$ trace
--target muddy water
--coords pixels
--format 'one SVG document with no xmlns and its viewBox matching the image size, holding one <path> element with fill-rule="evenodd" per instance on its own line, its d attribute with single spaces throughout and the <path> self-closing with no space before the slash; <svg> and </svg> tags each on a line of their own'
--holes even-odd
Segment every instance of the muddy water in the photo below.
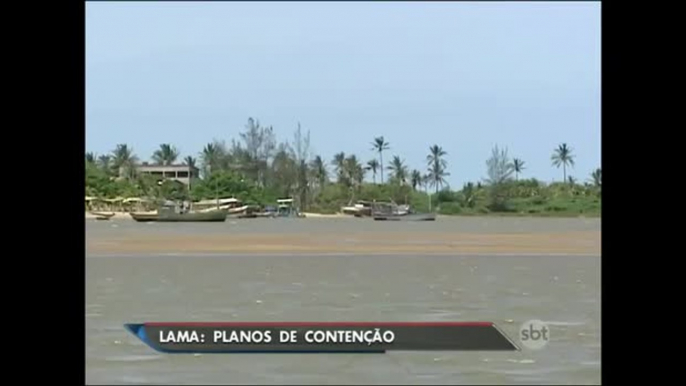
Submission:
<svg viewBox="0 0 686 386">
<path fill-rule="evenodd" d="M 600 383 L 600 257 L 596 238 L 601 234 L 599 219 L 533 219 L 457 218 L 428 223 L 377 223 L 361 220 L 241 220 L 218 224 L 139 224 L 131 221 L 87 222 L 87 244 L 91 244 L 86 261 L 86 316 L 87 382 L 115 384 L 200 384 L 268 383 L 273 384 L 391 384 L 528 384 L 532 383 L 595 384 Z M 123 323 L 153 321 L 451 321 L 493 321 L 518 344 L 519 325 L 534 318 L 549 322 L 552 339 L 542 350 L 507 353 L 459 353 L 431 352 L 370 355 L 165 355 L 154 352 L 124 330 Z M 93 246 L 147 238 L 192 240 L 194 235 L 199 237 L 242 236 L 269 240 L 286 235 L 301 241 L 341 237 L 340 245 L 358 244 L 358 250 L 334 254 L 330 245 L 326 252 L 291 253 L 187 252 L 172 254 L 163 248 L 117 253 L 117 249 Z M 434 237 L 428 245 L 440 245 L 459 234 L 463 239 L 500 240 L 496 251 L 486 245 L 476 252 L 434 253 L 383 253 L 373 239 L 387 239 L 394 234 L 409 242 L 407 235 L 416 235 L 416 242 Z M 587 245 L 581 254 L 563 255 L 552 242 L 539 242 L 537 253 L 525 253 L 533 240 L 544 240 L 568 233 L 567 242 Z M 516 237 L 509 242 L 493 235 L 537 236 L 523 244 Z M 510 242 L 518 252 L 506 253 Z"/>
</svg>

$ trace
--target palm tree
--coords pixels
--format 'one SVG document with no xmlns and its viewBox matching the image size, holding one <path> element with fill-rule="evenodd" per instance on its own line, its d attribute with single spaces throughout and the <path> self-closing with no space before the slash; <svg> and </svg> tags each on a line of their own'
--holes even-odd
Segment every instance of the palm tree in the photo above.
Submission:
<svg viewBox="0 0 686 386">
<path fill-rule="evenodd" d="M 198 176 L 195 174 L 196 166 L 196 159 L 189 155 L 184 158 L 183 163 L 184 165 L 188 166 L 190 170 L 189 175 L 189 181 L 194 181 L 192 180 Z M 189 183 L 188 188 L 189 193 L 191 190 L 191 184 Z"/>
<path fill-rule="evenodd" d="M 125 177 L 129 179 L 133 177 L 135 172 L 135 163 L 137 162 L 137 158 L 133 152 L 133 149 L 126 144 L 118 144 L 113 152 L 112 157 L 112 165 L 115 171 L 121 176 Z"/>
<path fill-rule="evenodd" d="M 85 155 L 85 160 L 87 163 L 91 163 L 91 164 L 95 163 L 96 157 L 96 155 L 95 154 L 91 152 L 87 152 Z"/>
<path fill-rule="evenodd" d="M 112 164 L 112 156 L 108 155 L 102 155 L 98 157 L 97 162 L 98 167 L 108 175 L 111 175 L 113 169 Z"/>
<path fill-rule="evenodd" d="M 411 173 L 411 177 L 410 179 L 413 190 L 416 190 L 417 186 L 421 187 L 423 184 L 422 176 L 420 172 L 418 170 L 414 169 Z"/>
<path fill-rule="evenodd" d="M 520 159 L 514 157 L 512 166 L 515 173 L 515 179 L 517 182 L 518 178 L 518 174 L 522 172 L 525 168 L 524 164 L 526 163 Z"/>
<path fill-rule="evenodd" d="M 346 183 L 347 178 L 345 166 L 345 161 L 346 157 L 344 152 L 340 152 L 335 154 L 331 164 L 333 165 L 337 175 L 337 179 L 339 183 Z"/>
<path fill-rule="evenodd" d="M 359 187 L 362 183 L 364 176 L 365 170 L 362 165 L 357 159 L 355 155 L 351 155 L 345 159 L 344 168 L 347 179 L 351 184 L 352 186 Z"/>
<path fill-rule="evenodd" d="M 440 187 L 442 187 L 445 182 L 445 177 L 451 175 L 444 170 L 447 168 L 447 161 L 443 157 L 448 154 L 439 145 L 434 145 L 430 147 L 430 152 L 426 159 L 428 164 L 428 170 L 430 178 L 430 185 L 434 186 L 437 193 Z"/>
<path fill-rule="evenodd" d="M 430 212 L 432 208 L 432 202 L 431 195 L 428 191 L 429 186 L 432 179 L 430 173 L 429 175 L 428 173 L 421 176 L 422 185 L 425 187 L 425 192 L 427 193 L 428 199 L 428 206 Z"/>
<path fill-rule="evenodd" d="M 568 147 L 566 143 L 562 143 L 554 152 L 551 158 L 553 166 L 559 167 L 562 166 L 563 168 L 563 181 L 567 181 L 566 171 L 567 165 L 574 166 L 574 155 L 572 155 L 572 149 Z"/>
<path fill-rule="evenodd" d="M 188 166 L 193 169 L 196 168 L 196 159 L 191 156 L 186 156 L 184 159 L 184 164 Z"/>
<path fill-rule="evenodd" d="M 216 142 L 209 143 L 204 147 L 200 155 L 203 171 L 206 176 L 215 171 L 220 170 L 226 152 L 221 143 Z"/>
<path fill-rule="evenodd" d="M 475 188 L 473 182 L 468 183 L 463 185 L 462 193 L 461 198 L 461 205 L 470 208 L 474 206 L 475 194 Z"/>
<path fill-rule="evenodd" d="M 325 164 L 321 156 L 317 155 L 311 162 L 310 166 L 310 170 L 313 178 L 317 183 L 320 188 L 325 185 L 325 184 L 328 179 L 328 172 Z"/>
<path fill-rule="evenodd" d="M 380 164 L 380 168 L 381 184 L 383 184 L 383 151 L 390 149 L 390 143 L 385 141 L 384 136 L 379 136 L 381 137 L 376 137 L 372 143 L 373 147 L 372 150 L 377 151 L 379 154 Z"/>
<path fill-rule="evenodd" d="M 597 168 L 591 175 L 592 182 L 595 187 L 601 187 L 601 169 L 599 168 Z"/>
<path fill-rule="evenodd" d="M 577 181 L 576 181 L 575 177 L 571 176 L 569 176 L 567 182 L 571 185 L 575 185 Z"/>
<path fill-rule="evenodd" d="M 159 149 L 154 152 L 152 158 L 156 165 L 171 165 L 178 159 L 179 155 L 179 151 L 173 146 L 165 143 L 166 144 L 161 144 Z"/>
<path fill-rule="evenodd" d="M 405 165 L 403 160 L 401 160 L 399 156 L 394 156 L 391 163 L 391 164 L 386 168 L 393 173 L 393 178 L 398 181 L 399 184 L 403 184 L 406 182 L 408 173 L 407 166 Z"/>
<path fill-rule="evenodd" d="M 380 166 L 379 162 L 375 159 L 373 159 L 367 162 L 367 166 L 368 170 L 371 170 L 373 174 L 373 183 L 376 184 L 376 174 L 378 169 L 379 171 Z"/>
</svg>

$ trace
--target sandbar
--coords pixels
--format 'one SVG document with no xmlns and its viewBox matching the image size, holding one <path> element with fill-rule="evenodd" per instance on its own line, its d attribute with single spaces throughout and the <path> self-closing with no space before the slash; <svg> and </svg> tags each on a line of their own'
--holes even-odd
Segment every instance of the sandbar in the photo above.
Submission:
<svg viewBox="0 0 686 386">
<path fill-rule="evenodd" d="M 601 256 L 601 233 L 596 231 L 574 231 L 561 233 L 523 233 L 514 234 L 502 233 L 490 234 L 474 233 L 438 232 L 417 234 L 412 232 L 360 233 L 356 232 L 314 235 L 305 232 L 285 234 L 175 234 L 158 233 L 152 234 L 135 233 L 107 235 L 86 241 L 86 253 L 108 254 L 151 253 L 230 253 L 234 254 L 267 253 L 339 253 L 362 254 L 436 254 L 447 255 L 474 254 L 534 254 L 590 255 Z"/>
</svg>

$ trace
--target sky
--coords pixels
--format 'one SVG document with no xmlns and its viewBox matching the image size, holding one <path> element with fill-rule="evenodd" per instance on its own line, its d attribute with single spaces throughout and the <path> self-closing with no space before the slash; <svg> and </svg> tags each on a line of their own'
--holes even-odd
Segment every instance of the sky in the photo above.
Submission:
<svg viewBox="0 0 686 386">
<path fill-rule="evenodd" d="M 86 7 L 86 150 L 100 155 L 111 152 L 119 142 L 129 144 L 141 160 L 148 160 L 161 143 L 175 144 L 183 156 L 198 157 L 204 145 L 212 141 L 238 139 L 250 116 L 273 128 L 279 141 L 292 141 L 298 124 L 311 135 L 311 151 L 329 161 L 336 152 L 355 153 L 363 162 L 379 156 L 370 148 L 375 136 L 383 136 L 391 144 L 383 159 L 385 163 L 398 154 L 410 168 L 425 172 L 429 147 L 438 143 L 447 153 L 449 186 L 458 189 L 467 181 L 480 181 L 487 177 L 486 161 L 495 145 L 507 149 L 510 156 L 525 160 L 524 176 L 549 182 L 562 179 L 562 170 L 552 166 L 550 157 L 561 142 L 572 148 L 576 165 L 567 173 L 584 182 L 601 163 L 601 46 L 599 2 L 473 2 L 293 2 L 87 2 Z"/>
</svg>

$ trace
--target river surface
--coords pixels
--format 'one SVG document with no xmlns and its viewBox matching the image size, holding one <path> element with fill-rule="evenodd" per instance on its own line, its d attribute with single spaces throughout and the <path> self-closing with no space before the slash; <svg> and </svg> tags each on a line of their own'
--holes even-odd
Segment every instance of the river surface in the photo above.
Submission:
<svg viewBox="0 0 686 386">
<path fill-rule="evenodd" d="M 529 384 L 600 384 L 601 358 L 601 257 L 597 254 L 566 256 L 558 254 L 437 255 L 291 254 L 284 250 L 282 254 L 111 254 L 86 253 L 86 381 L 90 384 Z M 125 330 L 124 323 L 155 321 L 492 321 L 519 346 L 519 328 L 525 321 L 535 319 L 547 322 L 551 330 L 549 344 L 538 351 L 524 348 L 518 352 L 398 352 L 379 355 L 334 354 L 170 355 L 158 354 Z M 600 232 L 600 219 L 470 218 L 441 219 L 432 223 L 380 223 L 371 221 L 290 219 L 278 220 L 240 220 L 217 224 L 146 224 L 125 220 L 100 222 L 86 221 L 87 242 L 129 235 L 161 234 L 169 236 L 227 232 L 250 235 L 263 233 L 327 235 L 360 232 L 371 234 L 389 232 L 428 234 L 432 232 L 493 233 Z"/>
</svg>

